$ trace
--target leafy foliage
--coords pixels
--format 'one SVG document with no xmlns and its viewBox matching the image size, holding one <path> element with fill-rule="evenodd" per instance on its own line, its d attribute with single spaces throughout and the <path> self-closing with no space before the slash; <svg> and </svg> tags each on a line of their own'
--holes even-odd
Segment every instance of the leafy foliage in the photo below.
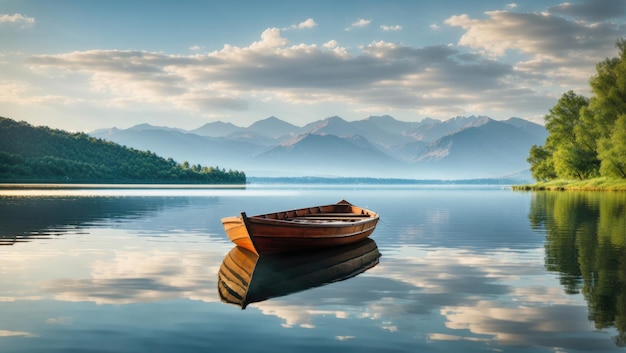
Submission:
<svg viewBox="0 0 626 353">
<path fill-rule="evenodd" d="M 194 183 L 230 183 L 234 184 L 245 183 L 246 178 L 243 172 L 222 169 L 198 165 L 190 166 L 187 161 L 181 165 L 170 159 L 162 158 L 151 152 L 137 150 L 99 139 L 93 138 L 83 133 L 71 133 L 46 127 L 34 127 L 26 123 L 0 117 L 0 180 L 9 181 L 99 182 Z"/>
<path fill-rule="evenodd" d="M 581 180 L 601 176 L 616 178 L 626 178 L 626 40 L 622 39 L 616 43 L 620 53 L 619 57 L 605 60 L 596 65 L 596 75 L 591 78 L 590 83 L 594 96 L 588 99 L 571 91 L 566 92 L 545 117 L 546 127 L 549 133 L 544 146 L 532 146 L 528 160 L 533 177 L 540 182 L 558 178 L 567 179 L 576 178 Z"/>
<path fill-rule="evenodd" d="M 613 132 L 609 138 L 604 138 L 599 141 L 598 150 L 599 156 L 602 161 L 600 170 L 602 174 L 611 177 L 626 178 L 626 114 L 622 114 L 615 123 Z"/>
<path fill-rule="evenodd" d="M 531 165 L 530 169 L 533 176 L 536 180 L 540 181 L 544 181 L 551 180 L 557 178 L 557 174 L 556 173 L 552 156 L 552 151 L 542 146 L 532 145 L 530 152 L 530 156 L 527 160 Z"/>
</svg>

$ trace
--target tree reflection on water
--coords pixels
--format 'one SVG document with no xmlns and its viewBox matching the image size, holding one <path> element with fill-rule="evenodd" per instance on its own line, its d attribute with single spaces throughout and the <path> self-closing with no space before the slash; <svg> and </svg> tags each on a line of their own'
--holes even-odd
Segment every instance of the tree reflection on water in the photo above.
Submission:
<svg viewBox="0 0 626 353">
<path fill-rule="evenodd" d="M 538 192 L 532 196 L 530 217 L 532 228 L 546 231 L 545 264 L 547 270 L 557 272 L 561 283 L 568 294 L 582 294 L 587 302 L 589 311 L 588 316 L 598 330 L 614 326 L 619 331 L 615 341 L 618 346 L 626 346 L 626 193 L 572 192 Z"/>
</svg>

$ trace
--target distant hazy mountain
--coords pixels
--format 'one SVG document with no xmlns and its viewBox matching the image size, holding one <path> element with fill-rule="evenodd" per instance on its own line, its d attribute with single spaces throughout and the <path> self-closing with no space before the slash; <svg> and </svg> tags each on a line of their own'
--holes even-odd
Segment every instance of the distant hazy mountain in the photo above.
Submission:
<svg viewBox="0 0 626 353">
<path fill-rule="evenodd" d="M 247 127 L 239 127 L 229 123 L 213 122 L 191 131 L 152 126 L 144 124 L 124 130 L 114 128 L 95 131 L 92 135 L 132 147 L 149 150 L 177 160 L 243 170 L 250 176 L 345 176 L 454 179 L 473 178 L 494 178 L 511 175 L 529 175 L 526 159 L 533 144 L 543 144 L 548 133 L 543 126 L 518 118 L 496 121 L 484 116 L 457 117 L 444 121 L 425 119 L 419 122 L 403 122 L 388 116 L 373 116 L 363 120 L 349 122 L 339 117 L 334 116 L 299 127 L 273 117 L 258 121 Z"/>
<path fill-rule="evenodd" d="M 268 137 L 273 138 L 277 138 L 283 136 L 290 136 L 295 134 L 299 132 L 300 128 L 296 126 L 289 123 L 283 121 L 273 116 L 268 118 L 258 121 L 249 126 L 246 130 L 252 132 Z"/>
<path fill-rule="evenodd" d="M 231 123 L 227 123 L 219 121 L 215 122 L 208 123 L 196 129 L 189 131 L 190 132 L 198 135 L 212 137 L 220 137 L 229 135 L 238 131 L 242 130 L 242 128 L 238 127 Z"/>
<path fill-rule="evenodd" d="M 529 154 L 530 147 L 534 144 L 540 145 L 544 143 L 546 134 L 539 130 L 529 129 L 530 125 L 519 126 L 518 121 L 504 122 L 489 119 L 484 124 L 467 128 L 442 138 L 424 148 L 413 160 L 413 164 L 422 168 L 424 172 L 437 177 L 445 177 L 445 175 L 455 175 L 461 178 L 488 178 L 519 173 L 528 167 L 526 160 Z"/>
<path fill-rule="evenodd" d="M 140 129 L 131 128 L 124 130 L 115 129 L 99 130 L 90 134 L 94 137 L 106 139 L 125 146 L 141 150 L 148 150 L 166 158 L 172 158 L 180 162 L 187 161 L 193 164 L 198 164 L 214 166 L 218 166 L 222 168 L 243 170 L 243 166 L 247 166 L 250 159 L 265 147 L 241 141 L 235 141 L 224 138 L 200 136 L 196 134 L 180 132 L 174 129 Z"/>
<path fill-rule="evenodd" d="M 279 171 L 285 176 L 301 175 L 301 171 L 306 170 L 315 175 L 340 176 L 371 176 L 375 173 L 382 177 L 394 177 L 396 171 L 404 166 L 400 162 L 380 151 L 364 138 L 360 136 L 341 137 L 329 134 L 322 135 L 310 133 L 298 137 L 288 143 L 277 146 L 257 156 L 256 160 L 262 163 L 265 167 Z"/>
<path fill-rule="evenodd" d="M 474 126 L 480 126 L 490 120 L 488 117 L 481 117 L 471 116 L 469 117 L 457 117 L 444 121 L 431 121 L 430 123 L 419 126 L 416 128 L 411 130 L 409 134 L 415 139 L 421 141 L 430 142 L 435 141 L 443 137 Z"/>
</svg>

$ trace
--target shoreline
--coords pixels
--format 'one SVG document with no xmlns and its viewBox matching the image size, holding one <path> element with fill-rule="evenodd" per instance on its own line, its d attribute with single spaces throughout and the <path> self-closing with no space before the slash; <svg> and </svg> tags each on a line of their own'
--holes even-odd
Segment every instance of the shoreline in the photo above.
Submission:
<svg viewBox="0 0 626 353">
<path fill-rule="evenodd" d="M 583 180 L 564 180 L 562 179 L 545 182 L 538 182 L 534 184 L 513 185 L 511 188 L 515 191 L 592 191 L 615 192 L 622 192 L 626 191 L 626 179 L 612 179 L 602 177 Z"/>
</svg>

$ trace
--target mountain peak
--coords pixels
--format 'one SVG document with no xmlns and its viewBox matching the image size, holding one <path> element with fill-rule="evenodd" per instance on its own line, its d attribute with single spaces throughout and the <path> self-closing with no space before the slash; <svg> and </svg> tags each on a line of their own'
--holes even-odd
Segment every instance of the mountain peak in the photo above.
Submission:
<svg viewBox="0 0 626 353">
<path fill-rule="evenodd" d="M 147 123 L 143 123 L 141 124 L 137 124 L 127 129 L 129 130 L 133 130 L 138 131 L 152 129 L 156 129 L 160 128 Z"/>
<path fill-rule="evenodd" d="M 255 122 L 251 125 L 248 127 L 251 127 L 257 125 L 269 124 L 276 123 L 287 123 L 282 120 L 274 116 L 269 116 L 269 117 L 259 120 Z"/>
<path fill-rule="evenodd" d="M 196 129 L 190 131 L 190 132 L 203 136 L 215 137 L 226 136 L 243 129 L 229 122 L 215 121 L 204 124 Z"/>
<path fill-rule="evenodd" d="M 397 120 L 391 116 L 389 115 L 384 115 L 380 116 L 370 116 L 364 120 L 378 123 L 390 123 L 397 122 Z"/>
<path fill-rule="evenodd" d="M 334 135 L 339 136 L 348 136 L 360 133 L 360 131 L 354 126 L 349 122 L 337 116 L 333 116 L 323 120 L 323 121 L 309 131 L 310 133 L 323 135 L 324 134 Z"/>
<path fill-rule="evenodd" d="M 247 128 L 248 131 L 256 133 L 262 135 L 274 138 L 281 136 L 288 135 L 292 135 L 296 133 L 300 128 L 294 125 L 284 121 L 274 116 L 271 116 L 265 119 L 261 120 L 254 123 Z"/>
<path fill-rule="evenodd" d="M 347 123 L 348 123 L 347 121 L 342 118 L 338 116 L 332 116 L 323 120 L 324 123 L 328 125 L 330 124 Z"/>
<path fill-rule="evenodd" d="M 139 124 L 131 127 L 125 130 L 132 131 L 145 131 L 150 130 L 169 131 L 174 131 L 186 133 L 187 131 L 183 129 L 164 126 L 158 126 L 152 125 L 148 123 L 142 123 L 144 124 Z"/>
</svg>

